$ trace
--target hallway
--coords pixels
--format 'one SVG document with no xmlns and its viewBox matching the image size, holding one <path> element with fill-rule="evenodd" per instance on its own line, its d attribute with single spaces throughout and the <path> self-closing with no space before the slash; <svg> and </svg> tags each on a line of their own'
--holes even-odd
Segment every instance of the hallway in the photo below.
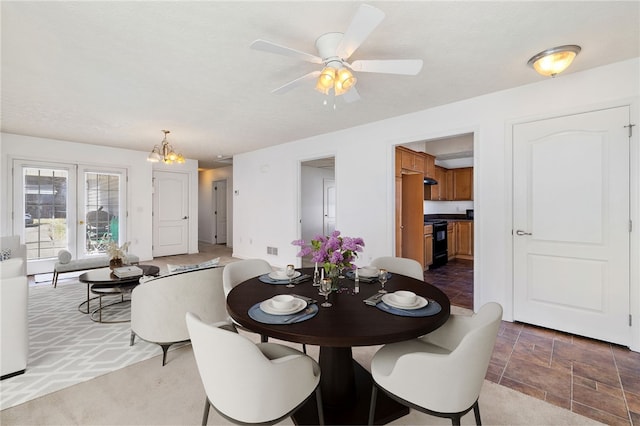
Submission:
<svg viewBox="0 0 640 426">
<path fill-rule="evenodd" d="M 640 353 L 633 352 L 624 347 L 527 324 L 503 321 L 498 336 L 486 379 L 588 417 L 610 425 L 640 425 Z M 473 309 L 473 261 L 454 260 L 439 268 L 425 271 L 425 280 L 439 288 L 447 294 L 453 305 Z"/>
</svg>

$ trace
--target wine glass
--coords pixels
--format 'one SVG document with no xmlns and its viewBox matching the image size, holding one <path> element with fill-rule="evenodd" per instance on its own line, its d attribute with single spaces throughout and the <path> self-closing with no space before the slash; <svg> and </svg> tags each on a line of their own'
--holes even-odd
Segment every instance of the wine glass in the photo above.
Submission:
<svg viewBox="0 0 640 426">
<path fill-rule="evenodd" d="M 291 288 L 295 287 L 293 283 L 292 284 L 292 279 L 295 274 L 295 268 L 293 264 L 288 264 L 286 267 L 286 276 L 289 277 L 289 282 L 286 286 L 286 287 Z"/>
<path fill-rule="evenodd" d="M 378 279 L 381 284 L 381 289 L 377 292 L 380 293 L 387 293 L 387 292 L 384 288 L 384 286 L 388 278 L 388 273 L 386 269 L 379 269 Z"/>
<path fill-rule="evenodd" d="M 328 301 L 328 297 L 332 290 L 332 280 L 329 278 L 325 278 L 320 281 L 320 283 L 319 294 L 323 295 L 325 297 L 325 301 L 320 305 L 323 307 L 330 307 L 333 305 L 329 302 Z"/>
</svg>

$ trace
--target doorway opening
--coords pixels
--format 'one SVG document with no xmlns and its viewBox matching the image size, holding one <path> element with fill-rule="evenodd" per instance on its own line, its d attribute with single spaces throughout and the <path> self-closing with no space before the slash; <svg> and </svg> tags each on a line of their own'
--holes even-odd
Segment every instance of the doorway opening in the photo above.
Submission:
<svg viewBox="0 0 640 426">
<path fill-rule="evenodd" d="M 329 235 L 336 227 L 336 192 L 337 188 L 335 180 L 335 157 L 326 157 L 317 159 L 301 162 L 300 204 L 301 208 L 300 221 L 300 234 L 302 239 L 308 242 L 318 235 Z M 309 257 L 302 257 L 302 267 L 314 266 Z"/>
<path fill-rule="evenodd" d="M 216 244 L 226 244 L 227 242 L 227 180 L 225 179 L 214 181 L 212 185 L 213 217 L 212 227 L 213 231 L 212 241 Z"/>
<path fill-rule="evenodd" d="M 433 169 L 425 166 L 425 178 L 433 178 L 437 183 L 430 181 L 424 184 L 423 216 L 425 224 L 446 222 L 447 262 L 435 262 L 441 266 L 429 265 L 425 271 L 425 280 L 443 290 L 454 305 L 470 309 L 474 307 L 474 254 L 475 238 L 473 218 L 474 204 L 474 133 L 461 134 L 409 143 L 401 145 L 416 152 L 428 154 L 434 163 Z M 431 241 L 425 233 L 425 241 Z M 437 254 L 433 249 L 431 256 Z M 431 263 L 425 260 L 425 266 Z M 429 253 L 426 247 L 424 253 Z"/>
</svg>

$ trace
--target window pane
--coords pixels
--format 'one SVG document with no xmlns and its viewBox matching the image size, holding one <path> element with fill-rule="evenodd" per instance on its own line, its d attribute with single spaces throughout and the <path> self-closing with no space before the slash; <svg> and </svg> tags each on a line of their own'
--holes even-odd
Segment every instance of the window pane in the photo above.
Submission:
<svg viewBox="0 0 640 426">
<path fill-rule="evenodd" d="M 58 250 L 67 248 L 67 202 L 68 170 L 23 167 L 24 200 L 24 232 L 28 260 L 49 258 L 57 256 Z"/>
<path fill-rule="evenodd" d="M 119 244 L 119 238 L 120 184 L 121 178 L 119 174 L 113 174 L 101 172 L 86 172 L 85 176 L 86 188 L 85 192 L 86 236 L 86 254 L 104 253 L 109 242 L 114 241 Z"/>
</svg>

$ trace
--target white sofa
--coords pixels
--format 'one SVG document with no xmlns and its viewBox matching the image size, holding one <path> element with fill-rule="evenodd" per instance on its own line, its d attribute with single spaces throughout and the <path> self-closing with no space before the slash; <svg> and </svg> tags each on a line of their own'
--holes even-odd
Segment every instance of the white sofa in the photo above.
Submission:
<svg viewBox="0 0 640 426">
<path fill-rule="evenodd" d="M 227 321 L 226 305 L 222 281 L 223 267 L 208 267 L 154 277 L 146 279 L 132 291 L 131 300 L 131 336 L 130 345 L 134 345 L 135 335 L 148 342 L 156 343 L 161 346 L 163 351 L 163 357 L 162 364 L 165 365 L 167 353 L 170 346 L 176 343 L 190 340 L 185 318 L 187 312 L 191 312 L 197 315 L 204 321 L 209 323 Z"/>
<path fill-rule="evenodd" d="M 0 237 L 0 248 L 9 258 L 0 262 L 0 362 L 1 378 L 3 379 L 24 373 L 26 368 L 28 353 L 28 285 L 26 273 L 26 246 L 20 243 L 20 236 Z"/>
</svg>

